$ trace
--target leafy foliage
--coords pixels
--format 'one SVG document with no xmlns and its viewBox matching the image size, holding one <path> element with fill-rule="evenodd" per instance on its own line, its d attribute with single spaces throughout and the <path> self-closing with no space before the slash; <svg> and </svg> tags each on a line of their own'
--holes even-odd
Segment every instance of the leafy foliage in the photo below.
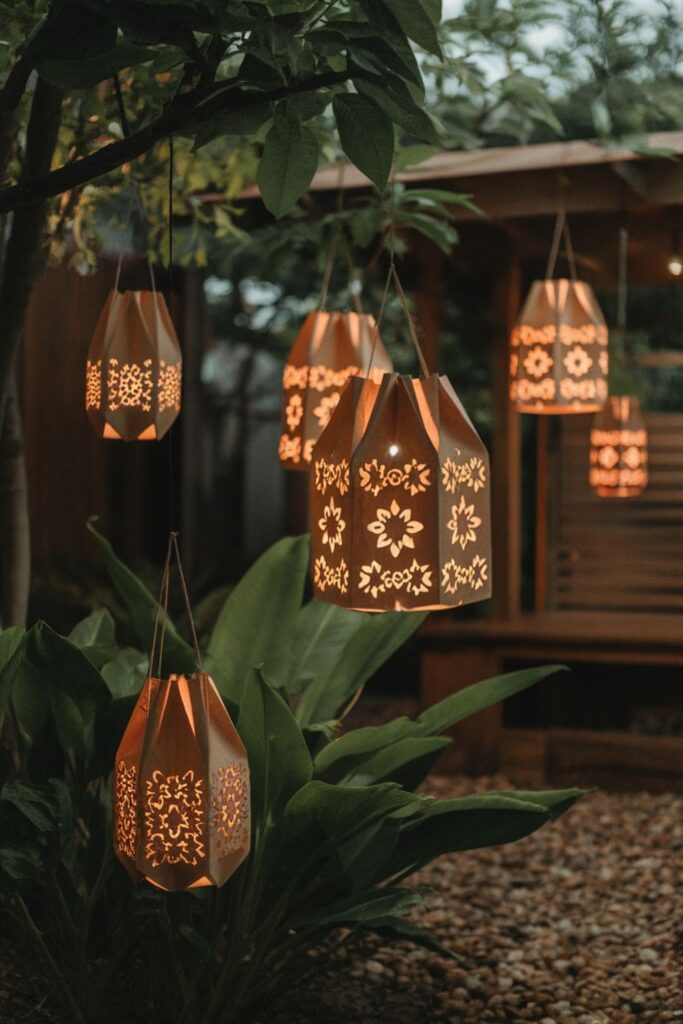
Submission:
<svg viewBox="0 0 683 1024">
<path fill-rule="evenodd" d="M 440 948 L 420 926 L 402 918 L 421 903 L 421 891 L 399 883 L 439 854 L 517 840 L 569 808 L 579 792 L 495 793 L 440 801 L 415 792 L 449 739 L 441 734 L 453 723 L 544 678 L 556 668 L 535 669 L 480 683 L 449 697 L 413 721 L 403 718 L 382 726 L 338 733 L 349 698 L 422 621 L 421 615 L 365 615 L 307 600 L 304 585 L 309 540 L 302 537 L 282 540 L 256 563 L 228 598 L 208 641 L 206 656 L 250 755 L 254 840 L 250 856 L 224 889 L 171 895 L 133 885 L 112 855 L 109 799 L 111 763 L 146 665 L 143 652 L 117 647 L 112 617 L 102 609 L 77 625 L 67 640 L 40 623 L 27 633 L 10 629 L 0 636 L 0 701 L 4 736 L 14 738 L 0 776 L 0 908 L 31 948 L 67 1020 L 95 1024 L 123 969 L 133 992 L 122 1013 L 135 1003 L 141 1016 L 181 1023 L 244 1022 L 259 1004 L 293 981 L 307 963 L 306 952 L 342 927 L 347 941 L 363 929 Z M 143 645 L 147 646 L 154 599 L 90 525 L 114 584 Z M 186 650 L 180 632 L 169 622 L 176 657 L 185 665 Z"/>
</svg>

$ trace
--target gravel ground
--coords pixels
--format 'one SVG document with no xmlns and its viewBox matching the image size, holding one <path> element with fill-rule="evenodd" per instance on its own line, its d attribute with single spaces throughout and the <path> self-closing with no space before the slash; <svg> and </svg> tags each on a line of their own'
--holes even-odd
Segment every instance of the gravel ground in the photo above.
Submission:
<svg viewBox="0 0 683 1024">
<path fill-rule="evenodd" d="M 257 1024 L 516 1024 L 683 1024 L 683 797 L 666 796 L 593 794 L 580 801 L 566 816 L 517 844 L 443 858 L 415 879 L 430 889 L 424 908 L 413 916 L 457 956 L 454 961 L 405 943 L 386 945 L 369 939 L 322 962 L 297 989 L 259 1016 Z M 43 999 L 42 984 L 30 990 L 25 968 L 3 946 L 0 936 L 0 1024 L 55 1021 L 45 1008 L 35 1009 Z M 509 788 L 508 779 L 431 779 L 428 790 L 441 797 L 479 790 Z"/>
<path fill-rule="evenodd" d="M 314 975 L 275 1010 L 262 1016 L 258 1024 L 470 1024 L 522 1022 L 541 1024 L 673 1024 L 683 1021 L 683 797 L 594 793 L 581 800 L 566 816 L 517 844 L 443 858 L 420 874 L 418 881 L 432 888 L 424 909 L 414 916 L 458 956 L 456 962 L 405 944 L 386 946 L 371 941 L 344 953 L 335 968 Z M 504 779 L 459 780 L 433 779 L 428 788 L 440 797 L 509 786 Z"/>
</svg>

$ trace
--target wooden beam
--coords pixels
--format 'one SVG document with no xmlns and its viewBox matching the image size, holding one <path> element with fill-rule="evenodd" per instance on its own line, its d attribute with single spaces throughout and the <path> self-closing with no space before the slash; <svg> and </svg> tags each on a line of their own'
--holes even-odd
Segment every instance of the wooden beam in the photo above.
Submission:
<svg viewBox="0 0 683 1024">
<path fill-rule="evenodd" d="M 494 429 L 492 447 L 492 513 L 493 587 L 492 606 L 495 617 L 505 619 L 517 616 L 520 608 L 521 550 L 521 442 L 520 417 L 511 404 L 509 397 L 509 335 L 519 312 L 521 296 L 521 268 L 515 245 L 503 236 L 502 242 L 504 255 L 503 264 L 496 278 L 492 299 L 493 334 L 492 357 L 492 387 L 494 407 Z"/>
<path fill-rule="evenodd" d="M 537 433 L 536 497 L 535 534 L 535 607 L 538 612 L 547 608 L 548 544 L 548 496 L 549 442 L 550 426 L 549 417 L 542 415 L 535 416 Z"/>
</svg>

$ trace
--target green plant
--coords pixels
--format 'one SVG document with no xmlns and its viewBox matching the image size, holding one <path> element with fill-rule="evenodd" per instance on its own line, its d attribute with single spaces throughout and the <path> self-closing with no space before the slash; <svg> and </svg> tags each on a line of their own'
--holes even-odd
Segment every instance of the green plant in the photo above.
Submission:
<svg viewBox="0 0 683 1024">
<path fill-rule="evenodd" d="M 110 613 L 99 609 L 64 638 L 41 622 L 25 633 L 16 627 L 0 635 L 0 708 L 7 751 L 0 792 L 0 898 L 3 910 L 34 955 L 67 1020 L 85 1024 L 102 1020 L 105 998 L 116 999 L 114 981 L 127 972 L 125 1020 L 151 1019 L 183 1024 L 246 1021 L 257 1006 L 291 983 L 310 962 L 306 952 L 334 936 L 344 942 L 365 930 L 438 948 L 436 942 L 406 914 L 421 901 L 420 890 L 401 883 L 439 854 L 518 840 L 569 808 L 579 792 L 497 792 L 443 801 L 416 792 L 449 740 L 441 734 L 455 722 L 529 686 L 558 669 L 554 667 L 511 673 L 459 691 L 419 716 L 338 734 L 345 712 L 372 673 L 411 635 L 424 616 L 392 613 L 373 617 L 306 599 L 309 542 L 306 536 L 281 540 L 256 563 L 229 596 L 205 645 L 206 662 L 233 716 L 250 756 L 254 841 L 250 856 L 224 889 L 169 895 L 132 883 L 112 855 L 109 779 L 115 749 L 144 675 L 156 607 L 154 598 L 93 529 L 113 582 L 128 611 L 142 650 L 117 647 Z M 171 622 L 167 624 L 166 669 L 192 668 L 193 651 Z"/>
</svg>

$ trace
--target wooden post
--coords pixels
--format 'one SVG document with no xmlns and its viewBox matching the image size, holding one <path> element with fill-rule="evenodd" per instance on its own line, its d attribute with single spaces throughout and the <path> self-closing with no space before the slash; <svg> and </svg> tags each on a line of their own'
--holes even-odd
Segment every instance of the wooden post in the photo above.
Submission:
<svg viewBox="0 0 683 1024">
<path fill-rule="evenodd" d="M 413 246 L 418 263 L 418 272 L 416 294 L 416 318 L 420 342 L 427 365 L 431 372 L 437 372 L 438 368 L 439 341 L 443 318 L 443 292 L 444 260 L 442 252 L 432 243 L 421 237 L 416 237 Z"/>
<path fill-rule="evenodd" d="M 492 604 L 494 617 L 501 619 L 515 618 L 520 609 L 521 541 L 521 444 L 520 415 L 513 407 L 509 398 L 509 335 L 519 312 L 521 272 L 519 258 L 511 242 L 503 238 L 505 258 L 494 286 L 492 302 L 492 313 L 494 330 L 492 356 L 492 389 L 494 405 L 494 428 L 492 448 L 492 508 L 493 586 Z"/>
<path fill-rule="evenodd" d="M 547 606 L 548 554 L 548 493 L 549 427 L 549 416 L 537 415 L 536 420 L 537 463 L 536 468 L 536 503 L 535 526 L 535 592 L 534 603 L 536 611 L 544 611 Z"/>
</svg>

